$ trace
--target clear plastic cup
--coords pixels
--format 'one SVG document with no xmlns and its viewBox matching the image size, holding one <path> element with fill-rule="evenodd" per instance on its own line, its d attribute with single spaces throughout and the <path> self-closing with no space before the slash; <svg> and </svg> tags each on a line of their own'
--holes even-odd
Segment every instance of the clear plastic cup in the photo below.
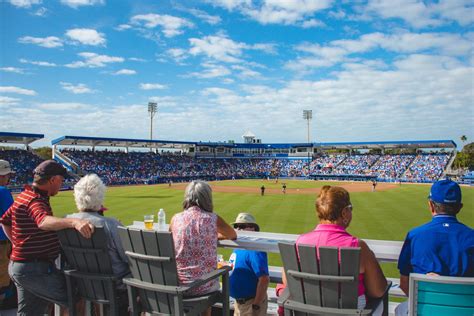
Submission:
<svg viewBox="0 0 474 316">
<path fill-rule="evenodd" d="M 154 229 L 153 228 L 154 219 L 154 215 L 145 215 L 144 217 L 144 221 L 145 229 L 150 230 Z"/>
</svg>

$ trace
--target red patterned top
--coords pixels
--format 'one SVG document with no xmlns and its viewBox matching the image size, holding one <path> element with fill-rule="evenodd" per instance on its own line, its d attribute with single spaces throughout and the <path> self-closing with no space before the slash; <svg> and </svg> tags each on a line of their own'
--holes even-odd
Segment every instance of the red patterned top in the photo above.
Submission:
<svg viewBox="0 0 474 316">
<path fill-rule="evenodd" d="M 212 271 L 217 268 L 217 214 L 204 211 L 197 207 L 191 207 L 177 214 L 173 217 L 172 232 L 174 243 L 177 267 L 180 284 L 187 284 Z M 188 295 L 199 295 L 219 290 L 219 284 L 217 279 L 214 280 L 186 293 Z"/>
<path fill-rule="evenodd" d="M 0 221 L 1 223 L 12 227 L 12 239 L 13 249 L 10 259 L 14 261 L 25 261 L 37 259 L 52 260 L 58 256 L 59 252 L 59 241 L 56 232 L 52 231 L 39 230 L 38 225 L 43 221 L 45 217 L 53 215 L 47 194 L 41 190 L 35 189 L 26 185 L 24 191 L 18 195 L 13 204 L 5 213 Z"/>
</svg>

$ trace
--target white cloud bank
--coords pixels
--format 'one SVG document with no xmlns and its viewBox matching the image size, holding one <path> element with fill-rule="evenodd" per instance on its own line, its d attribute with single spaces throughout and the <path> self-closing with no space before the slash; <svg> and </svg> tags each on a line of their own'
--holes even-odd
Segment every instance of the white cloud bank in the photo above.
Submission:
<svg viewBox="0 0 474 316">
<path fill-rule="evenodd" d="M 106 40 L 103 33 L 100 33 L 93 29 L 79 28 L 75 28 L 77 29 L 73 29 L 67 30 L 66 35 L 74 44 L 81 44 L 95 46 L 105 46 Z"/>
<path fill-rule="evenodd" d="M 0 93 L 10 93 L 26 95 L 33 96 L 37 94 L 36 91 L 13 86 L 0 86 Z"/>
</svg>

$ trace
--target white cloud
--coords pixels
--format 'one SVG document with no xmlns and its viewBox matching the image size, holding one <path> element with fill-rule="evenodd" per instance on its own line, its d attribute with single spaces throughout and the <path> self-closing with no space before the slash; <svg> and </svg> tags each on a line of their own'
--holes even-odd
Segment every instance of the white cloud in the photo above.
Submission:
<svg viewBox="0 0 474 316">
<path fill-rule="evenodd" d="M 38 108 L 43 110 L 56 111 L 67 111 L 76 110 L 74 111 L 83 110 L 90 110 L 94 108 L 90 105 L 81 103 L 67 102 L 58 102 L 56 103 L 41 103 L 37 105 Z"/>
<path fill-rule="evenodd" d="M 205 69 L 199 72 L 192 72 L 186 76 L 193 77 L 206 79 L 209 78 L 213 78 L 226 76 L 231 74 L 231 72 L 227 67 L 213 63 L 203 63 L 201 66 Z"/>
<path fill-rule="evenodd" d="M 326 25 L 325 23 L 319 20 L 313 19 L 308 20 L 305 21 L 300 25 L 304 28 L 310 28 L 321 27 L 325 27 Z"/>
<path fill-rule="evenodd" d="M 0 68 L 1 71 L 13 73 L 24 74 L 24 70 L 20 68 L 12 67 L 4 67 Z"/>
<path fill-rule="evenodd" d="M 76 9 L 77 8 L 83 6 L 90 6 L 101 5 L 105 4 L 105 0 L 61 0 L 61 2 L 62 4 Z"/>
<path fill-rule="evenodd" d="M 100 33 L 93 29 L 79 28 L 71 29 L 67 31 L 65 35 L 71 39 L 73 43 L 80 44 L 96 46 L 105 46 L 106 40 L 103 33 Z"/>
<path fill-rule="evenodd" d="M 183 49 L 179 48 L 172 48 L 168 50 L 167 49 L 166 54 L 169 56 L 176 62 L 178 62 L 178 63 L 182 61 L 188 57 L 187 55 L 187 51 Z"/>
<path fill-rule="evenodd" d="M 156 83 L 140 83 L 140 89 L 145 90 L 159 90 L 166 89 L 167 87 L 167 86 L 162 84 Z"/>
<path fill-rule="evenodd" d="M 10 0 L 9 2 L 13 5 L 17 7 L 25 8 L 29 8 L 33 5 L 36 5 L 41 3 L 43 1 L 39 0 Z"/>
<path fill-rule="evenodd" d="M 13 93 L 17 94 L 28 95 L 32 96 L 37 94 L 36 91 L 22 88 L 13 86 L 0 86 L 0 93 Z"/>
<path fill-rule="evenodd" d="M 48 48 L 62 47 L 63 45 L 62 41 L 60 38 L 53 36 L 42 38 L 36 37 L 26 36 L 18 39 L 18 42 L 24 44 L 33 44 Z"/>
<path fill-rule="evenodd" d="M 367 13 L 378 15 L 385 19 L 394 18 L 398 18 L 403 20 L 410 25 L 416 28 L 434 27 L 446 24 L 451 21 L 455 21 L 461 25 L 465 26 L 474 22 L 474 8 L 471 1 L 459 0 L 441 0 L 438 2 L 425 2 L 417 0 L 395 0 L 391 1 L 375 0 L 370 0 L 367 5 L 366 9 Z"/>
<path fill-rule="evenodd" d="M 146 62 L 147 60 L 145 59 L 133 57 L 130 57 L 129 60 L 139 62 Z"/>
<path fill-rule="evenodd" d="M 74 94 L 85 94 L 97 92 L 95 90 L 91 89 L 84 84 L 80 83 L 76 85 L 66 82 L 60 82 L 60 84 L 64 90 L 68 91 Z"/>
<path fill-rule="evenodd" d="M 221 18 L 218 16 L 211 15 L 204 11 L 196 9 L 188 9 L 190 10 L 185 10 L 188 12 L 205 22 L 212 25 L 218 24 L 221 22 Z"/>
<path fill-rule="evenodd" d="M 115 29 L 119 31 L 122 31 L 127 30 L 132 28 L 133 27 L 127 24 L 121 24 L 119 25 L 115 28 Z"/>
<path fill-rule="evenodd" d="M 9 97 L 4 96 L 0 96 L 0 107 L 5 106 L 18 105 L 21 100 L 21 99 Z"/>
<path fill-rule="evenodd" d="M 135 75 L 137 72 L 135 70 L 127 69 L 121 69 L 112 74 L 117 75 Z"/>
<path fill-rule="evenodd" d="M 86 67 L 91 68 L 104 67 L 110 63 L 120 63 L 124 61 L 124 58 L 120 57 L 111 56 L 105 55 L 99 55 L 95 53 L 87 52 L 84 52 L 77 54 L 81 57 L 86 60 L 82 61 L 78 61 L 65 65 L 66 67 L 73 68 L 79 68 Z"/>
<path fill-rule="evenodd" d="M 36 10 L 36 11 L 32 13 L 34 16 L 45 17 L 48 13 L 49 11 L 44 7 L 42 7 Z"/>
<path fill-rule="evenodd" d="M 220 35 L 213 36 L 206 36 L 202 39 L 196 38 L 190 38 L 189 41 L 192 47 L 189 52 L 192 55 L 201 55 L 201 54 L 213 59 L 224 62 L 233 63 L 241 62 L 240 58 L 242 54 L 242 50 L 248 46 L 243 43 L 239 43 L 232 40 L 224 36 Z"/>
<path fill-rule="evenodd" d="M 234 70 L 239 71 L 238 77 L 245 79 L 250 78 L 261 78 L 262 74 L 258 72 L 251 69 L 250 68 L 239 65 L 233 65 L 230 67 Z"/>
<path fill-rule="evenodd" d="M 366 53 L 378 49 L 383 49 L 390 52 L 401 53 L 432 52 L 453 56 L 468 56 L 472 49 L 471 40 L 458 34 L 440 33 L 407 33 L 393 34 L 373 33 L 365 34 L 354 40 L 336 40 L 325 45 L 306 43 L 301 44 L 295 47 L 296 50 L 310 54 L 308 56 L 300 57 L 287 63 L 287 68 L 297 71 L 304 71 L 312 68 L 329 67 L 339 63 L 348 61 L 349 55 Z"/>
<path fill-rule="evenodd" d="M 262 24 L 296 24 L 301 23 L 304 19 L 313 15 L 317 12 L 329 8 L 332 4 L 333 0 L 299 0 L 285 1 L 279 0 L 247 1 L 216 0 L 211 3 L 221 6 L 229 10 L 236 10 Z"/>
<path fill-rule="evenodd" d="M 140 15 L 136 15 L 131 18 L 131 23 L 138 26 L 144 26 L 145 28 L 152 29 L 158 26 L 162 27 L 162 31 L 165 37 L 173 37 L 179 35 L 183 33 L 183 28 L 194 27 L 193 23 L 183 18 L 168 15 L 150 14 Z"/>
<path fill-rule="evenodd" d="M 43 61 L 34 61 L 21 58 L 22 59 L 19 59 L 20 62 L 26 64 L 30 64 L 45 67 L 54 67 L 58 66 L 54 63 Z"/>
</svg>

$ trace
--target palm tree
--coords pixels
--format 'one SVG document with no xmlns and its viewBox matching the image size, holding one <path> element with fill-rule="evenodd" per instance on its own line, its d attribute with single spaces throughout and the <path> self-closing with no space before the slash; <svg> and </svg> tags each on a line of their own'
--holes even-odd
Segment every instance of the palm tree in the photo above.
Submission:
<svg viewBox="0 0 474 316">
<path fill-rule="evenodd" d="M 460 139 L 463 143 L 467 141 L 467 137 L 464 135 L 463 134 L 460 138 Z"/>
</svg>

